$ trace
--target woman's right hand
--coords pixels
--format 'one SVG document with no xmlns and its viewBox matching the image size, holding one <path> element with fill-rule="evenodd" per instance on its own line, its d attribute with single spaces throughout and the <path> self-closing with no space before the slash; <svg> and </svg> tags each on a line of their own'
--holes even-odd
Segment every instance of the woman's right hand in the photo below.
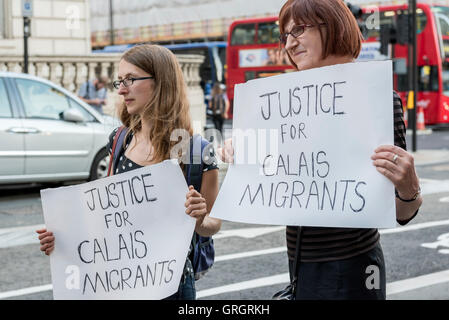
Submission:
<svg viewBox="0 0 449 320">
<path fill-rule="evenodd" d="M 50 232 L 45 229 L 35 230 L 39 234 L 38 238 L 40 241 L 41 246 L 40 249 L 42 251 L 47 255 L 50 255 L 53 250 L 54 250 L 54 245 L 55 237 L 54 237 L 52 232 Z"/>
<path fill-rule="evenodd" d="M 222 161 L 226 163 L 234 163 L 234 149 L 232 145 L 232 140 L 231 138 L 226 140 L 225 139 L 223 147 L 219 148 L 217 148 L 217 152 Z"/>
</svg>

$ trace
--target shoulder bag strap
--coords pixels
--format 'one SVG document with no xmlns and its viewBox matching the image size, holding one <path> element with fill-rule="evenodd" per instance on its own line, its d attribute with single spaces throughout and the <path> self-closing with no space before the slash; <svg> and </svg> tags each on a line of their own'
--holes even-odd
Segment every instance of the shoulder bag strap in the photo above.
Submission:
<svg viewBox="0 0 449 320">
<path fill-rule="evenodd" d="M 121 126 L 117 131 L 116 136 L 115 134 L 114 139 L 112 147 L 112 151 L 110 157 L 108 172 L 107 176 L 110 176 L 112 173 L 112 165 L 114 162 L 115 155 L 116 151 L 117 143 L 121 134 L 125 127 L 126 126 Z"/>
<path fill-rule="evenodd" d="M 293 295 L 296 296 L 296 294 L 298 283 L 298 276 L 300 260 L 301 250 L 302 227 L 298 227 L 297 231 L 296 248 L 294 263 L 293 268 L 294 273 L 292 279 Z"/>
<path fill-rule="evenodd" d="M 188 175 L 188 181 L 189 185 L 193 185 L 196 189 L 201 188 L 202 174 L 202 168 L 203 170 L 202 161 L 202 139 L 201 135 L 195 134 L 192 138 L 191 136 L 190 161 Z M 199 192 L 202 190 L 196 190 Z"/>
</svg>

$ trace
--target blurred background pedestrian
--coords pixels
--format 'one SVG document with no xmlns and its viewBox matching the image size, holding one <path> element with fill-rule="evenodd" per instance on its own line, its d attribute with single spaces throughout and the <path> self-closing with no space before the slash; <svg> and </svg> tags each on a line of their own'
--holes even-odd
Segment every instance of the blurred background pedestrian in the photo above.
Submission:
<svg viewBox="0 0 449 320">
<path fill-rule="evenodd" d="M 227 114 L 229 110 L 230 104 L 227 96 L 225 92 L 225 85 L 216 82 L 212 89 L 211 98 L 209 102 L 209 107 L 212 112 L 212 118 L 215 128 L 222 133 L 224 119 L 227 119 Z"/>
<path fill-rule="evenodd" d="M 103 105 L 106 105 L 107 101 L 106 102 L 107 94 L 106 86 L 110 80 L 106 77 L 99 77 L 101 78 L 96 78 L 92 80 L 89 80 L 82 85 L 77 95 L 84 101 L 93 107 L 97 111 L 103 114 Z"/>
</svg>

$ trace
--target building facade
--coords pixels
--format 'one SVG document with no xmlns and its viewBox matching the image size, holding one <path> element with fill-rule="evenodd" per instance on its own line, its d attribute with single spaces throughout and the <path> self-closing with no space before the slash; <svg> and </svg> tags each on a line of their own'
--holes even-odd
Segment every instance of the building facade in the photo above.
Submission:
<svg viewBox="0 0 449 320">
<path fill-rule="evenodd" d="M 163 43 L 173 43 L 180 42 L 225 40 L 229 25 L 236 19 L 277 15 L 285 0 L 156 0 L 135 0 L 128 1 L 114 0 L 110 1 L 100 0 L 91 0 L 92 32 L 92 47 L 97 48 L 111 44 L 111 25 L 113 30 L 114 44 L 120 44 L 146 42 Z"/>
<path fill-rule="evenodd" d="M 91 0 L 91 11 L 92 47 L 99 48 L 113 44 L 117 45 L 122 44 L 149 42 L 165 44 L 172 43 L 226 40 L 229 26 L 233 20 L 245 18 L 253 18 L 267 16 L 276 16 L 286 0 L 132 0 L 128 1 L 116 0 Z M 408 3 L 408 0 L 349 0 L 348 2 L 360 6 L 371 6 Z M 421 2 L 448 4 L 449 0 L 417 0 Z"/>
<path fill-rule="evenodd" d="M 91 23 L 90 8 L 91 0 L 32 0 L 33 14 L 31 21 L 31 35 L 28 41 L 29 55 L 29 73 L 49 80 L 73 92 L 77 92 L 83 83 L 98 76 L 107 76 L 112 80 L 117 78 L 119 54 L 91 54 Z M 0 0 L 0 71 L 22 72 L 24 61 L 24 50 L 22 4 L 22 0 Z M 196 127 L 200 132 L 205 123 L 205 116 L 204 97 L 200 86 L 199 67 L 205 57 L 198 56 L 184 56 L 178 58 L 187 82 L 192 117 L 196 123 Z M 109 85 L 108 104 L 104 109 L 107 114 L 114 115 L 117 105 L 122 100 Z M 109 1 L 101 0 L 106 3 Z"/>
<path fill-rule="evenodd" d="M 31 19 L 31 35 L 28 46 L 30 55 L 47 55 L 51 56 L 60 55 L 83 55 L 90 54 L 91 50 L 90 33 L 90 9 L 88 0 L 73 0 L 69 1 L 53 0 L 33 0 L 32 4 L 33 12 L 33 16 Z M 23 36 L 22 1 L 18 0 L 0 0 L 0 55 L 23 55 Z"/>
</svg>

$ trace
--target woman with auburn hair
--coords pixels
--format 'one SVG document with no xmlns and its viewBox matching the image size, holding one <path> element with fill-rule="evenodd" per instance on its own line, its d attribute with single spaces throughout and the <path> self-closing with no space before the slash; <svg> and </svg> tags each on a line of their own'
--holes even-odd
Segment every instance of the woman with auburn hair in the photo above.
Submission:
<svg viewBox="0 0 449 320">
<path fill-rule="evenodd" d="M 290 275 L 293 289 L 293 299 L 386 299 L 386 281 L 384 257 L 379 241 L 380 237 L 378 229 L 306 227 L 286 226 L 286 237 Z M 280 42 L 287 52 L 290 63 L 299 71 L 338 64 L 354 62 L 360 53 L 362 37 L 356 21 L 351 12 L 342 0 L 288 0 L 279 13 Z M 377 170 L 394 184 L 396 191 L 396 219 L 399 224 L 405 225 L 415 217 L 423 201 L 420 193 L 419 180 L 415 172 L 413 156 L 406 151 L 405 128 L 403 120 L 402 101 L 395 92 L 393 104 L 394 112 L 394 145 L 382 145 L 375 150 L 371 158 Z M 231 140 L 227 140 L 219 152 L 223 161 L 232 162 L 234 153 Z M 299 263 L 295 267 L 295 257 Z"/>
<path fill-rule="evenodd" d="M 113 84 L 123 98 L 123 102 L 119 109 L 120 118 L 127 131 L 123 144 L 120 155 L 112 172 L 117 174 L 158 163 L 171 158 L 177 158 L 185 175 L 186 163 L 182 160 L 190 145 L 187 141 L 184 148 L 174 148 L 180 142 L 172 139 L 173 134 L 178 140 L 177 130 L 186 136 L 191 137 L 193 133 L 186 90 L 186 86 L 181 69 L 174 54 L 166 48 L 155 45 L 138 45 L 124 53 L 119 63 L 118 78 Z M 208 216 L 218 193 L 218 168 L 215 162 L 209 160 L 207 164 L 201 158 L 203 171 L 201 181 L 201 190 L 196 190 L 190 184 L 185 203 L 187 214 L 196 219 L 195 232 L 201 236 L 208 237 L 218 232 L 221 226 L 221 220 Z M 195 283 L 191 258 L 192 248 L 191 244 L 178 292 L 167 299 L 193 300 L 196 296 Z M 48 255 L 54 250 L 55 240 L 52 232 L 43 229 L 37 231 L 41 245 L 40 250 Z M 112 147 L 118 128 L 110 134 L 108 149 L 112 158 Z M 176 149 L 182 152 L 172 152 Z"/>
</svg>

